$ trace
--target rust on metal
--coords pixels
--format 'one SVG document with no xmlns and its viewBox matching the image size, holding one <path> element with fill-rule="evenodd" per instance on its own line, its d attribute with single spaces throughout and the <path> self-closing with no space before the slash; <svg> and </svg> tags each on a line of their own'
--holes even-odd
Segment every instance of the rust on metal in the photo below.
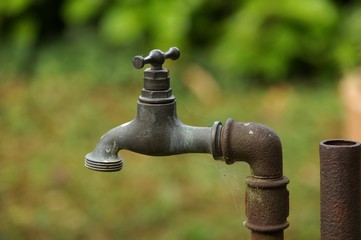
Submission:
<svg viewBox="0 0 361 240">
<path fill-rule="evenodd" d="M 248 122 L 234 122 L 233 119 L 228 119 L 222 129 L 222 138 L 221 145 L 224 158 L 227 164 L 231 164 L 237 161 L 245 161 L 250 165 L 253 176 L 257 176 L 260 178 L 279 178 L 283 176 L 282 152 L 282 148 L 280 140 L 277 134 L 270 128 L 260 123 Z"/>
<path fill-rule="evenodd" d="M 360 172 L 361 150 L 360 142 L 338 139 L 326 140 L 320 143 L 320 168 L 321 176 L 320 180 L 321 194 L 321 240 L 361 239 L 360 232 Z"/>
<path fill-rule="evenodd" d="M 253 231 L 251 233 L 251 240 L 282 240 L 284 239 L 284 235 L 283 231 L 277 232 L 266 233 Z"/>
<path fill-rule="evenodd" d="M 250 165 L 252 176 L 247 178 L 246 203 L 246 213 L 247 219 L 244 225 L 251 230 L 251 239 L 256 239 L 283 240 L 283 232 L 289 225 L 287 218 L 289 214 L 289 193 L 286 187 L 289 182 L 288 178 L 283 176 L 282 161 L 282 149 L 280 141 L 277 135 L 273 130 L 266 126 L 258 123 L 248 122 L 235 122 L 230 118 L 222 128 L 221 141 L 222 153 L 227 164 L 231 164 L 237 161 L 242 161 L 246 162 Z"/>
<path fill-rule="evenodd" d="M 289 194 L 286 188 L 286 186 L 289 182 L 288 178 L 284 177 L 277 179 L 259 179 L 252 177 L 247 177 L 246 204 L 246 212 L 247 220 L 245 226 L 254 231 L 266 233 L 269 232 L 277 232 L 282 231 L 289 226 L 287 219 L 289 211 L 288 201 L 289 203 Z"/>
</svg>

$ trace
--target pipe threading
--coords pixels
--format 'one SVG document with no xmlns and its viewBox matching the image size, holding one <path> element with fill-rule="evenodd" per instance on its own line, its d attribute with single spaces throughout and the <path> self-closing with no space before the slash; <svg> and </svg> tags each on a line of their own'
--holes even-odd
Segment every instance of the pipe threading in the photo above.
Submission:
<svg viewBox="0 0 361 240">
<path fill-rule="evenodd" d="M 360 174 L 361 146 L 359 142 L 339 139 L 335 139 L 320 142 L 320 167 L 321 175 L 320 179 L 321 195 L 321 240 L 357 239 L 361 239 L 360 230 Z"/>
<path fill-rule="evenodd" d="M 113 172 L 122 170 L 123 162 L 121 159 L 117 161 L 102 162 L 98 161 L 94 161 L 87 159 L 85 159 L 85 166 L 90 169 L 92 170 L 104 172 Z"/>
</svg>

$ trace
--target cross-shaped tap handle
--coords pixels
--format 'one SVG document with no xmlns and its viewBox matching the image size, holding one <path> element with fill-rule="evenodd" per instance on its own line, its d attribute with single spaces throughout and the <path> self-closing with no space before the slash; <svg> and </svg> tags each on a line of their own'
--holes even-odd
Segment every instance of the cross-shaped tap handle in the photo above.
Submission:
<svg viewBox="0 0 361 240">
<path fill-rule="evenodd" d="M 162 66 L 166 59 L 170 59 L 175 60 L 179 58 L 180 54 L 179 48 L 173 47 L 166 52 L 165 53 L 158 49 L 152 50 L 149 54 L 149 55 L 145 57 L 139 56 L 139 55 L 134 57 L 132 61 L 134 67 L 138 69 L 139 69 L 143 68 L 145 64 L 150 64 L 152 70 L 161 70 Z"/>
</svg>

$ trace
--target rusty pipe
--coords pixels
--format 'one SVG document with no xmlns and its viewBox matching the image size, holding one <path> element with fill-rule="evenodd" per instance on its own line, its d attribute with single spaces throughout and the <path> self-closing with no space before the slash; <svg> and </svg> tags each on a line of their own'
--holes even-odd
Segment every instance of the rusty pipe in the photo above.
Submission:
<svg viewBox="0 0 361 240">
<path fill-rule="evenodd" d="M 280 140 L 277 134 L 270 128 L 264 125 L 257 123 L 234 122 L 232 119 L 228 119 L 222 128 L 221 137 L 221 151 L 227 164 L 231 164 L 237 161 L 242 161 L 247 162 L 250 166 L 252 176 L 247 178 L 246 203 L 246 213 L 247 219 L 244 225 L 251 230 L 251 240 L 258 240 L 265 239 L 272 240 L 283 240 L 283 232 L 289 225 L 287 219 L 289 212 L 289 194 L 286 186 L 289 182 L 288 178 L 283 176 L 282 157 L 282 148 Z"/>
<path fill-rule="evenodd" d="M 361 239 L 360 233 L 360 172 L 361 150 L 361 146 L 359 142 L 339 139 L 332 140 L 326 140 L 321 142 L 319 147 L 320 161 L 320 169 L 321 175 L 320 180 L 321 194 L 320 198 L 321 208 L 321 240 Z"/>
</svg>

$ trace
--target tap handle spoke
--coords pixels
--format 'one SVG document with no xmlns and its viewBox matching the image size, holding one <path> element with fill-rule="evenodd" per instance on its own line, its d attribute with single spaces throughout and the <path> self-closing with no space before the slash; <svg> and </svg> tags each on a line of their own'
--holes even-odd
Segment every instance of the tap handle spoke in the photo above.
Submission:
<svg viewBox="0 0 361 240">
<path fill-rule="evenodd" d="M 139 55 L 134 57 L 132 61 L 135 68 L 139 69 L 143 68 L 145 64 L 149 64 L 151 65 L 151 69 L 156 70 L 161 70 L 164 63 L 166 59 L 170 59 L 175 60 L 179 58 L 180 54 L 179 48 L 173 47 L 166 52 L 165 53 L 158 49 L 153 50 L 150 52 L 148 56 L 144 57 L 140 56 Z"/>
</svg>

